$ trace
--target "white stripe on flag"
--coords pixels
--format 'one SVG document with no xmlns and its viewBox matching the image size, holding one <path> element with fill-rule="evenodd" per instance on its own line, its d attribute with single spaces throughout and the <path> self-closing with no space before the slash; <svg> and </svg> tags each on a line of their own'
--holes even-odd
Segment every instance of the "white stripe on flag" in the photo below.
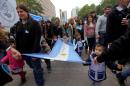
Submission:
<svg viewBox="0 0 130 86">
<path fill-rule="evenodd" d="M 56 57 L 53 58 L 56 60 L 67 61 L 67 60 L 69 56 L 68 57 L 69 53 L 69 45 L 68 45 L 63 42 L 62 48 L 61 49 L 59 53 Z"/>
</svg>

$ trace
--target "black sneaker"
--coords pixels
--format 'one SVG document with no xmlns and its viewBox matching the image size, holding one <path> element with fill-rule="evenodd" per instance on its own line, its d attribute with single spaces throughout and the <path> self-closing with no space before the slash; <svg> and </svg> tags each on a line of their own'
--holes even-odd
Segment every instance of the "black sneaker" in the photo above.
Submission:
<svg viewBox="0 0 130 86">
<path fill-rule="evenodd" d="M 120 85 L 121 86 L 126 86 L 125 82 L 125 78 L 120 74 L 122 73 L 118 73 L 117 75 L 116 73 L 116 77 L 118 81 L 118 82 Z"/>
</svg>

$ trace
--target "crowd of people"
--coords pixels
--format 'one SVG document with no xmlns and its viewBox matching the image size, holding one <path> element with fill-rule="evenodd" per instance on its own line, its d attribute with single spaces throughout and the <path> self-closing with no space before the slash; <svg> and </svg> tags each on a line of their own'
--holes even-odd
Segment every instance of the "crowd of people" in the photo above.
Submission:
<svg viewBox="0 0 130 86">
<path fill-rule="evenodd" d="M 0 84 L 3 85 L 11 81 L 12 81 L 9 71 L 13 74 L 17 74 L 20 75 L 21 80 L 21 84 L 24 84 L 26 81 L 26 71 L 23 70 L 25 62 L 27 63 L 29 67 L 33 69 L 34 78 L 37 85 L 38 86 L 44 86 L 45 82 L 43 69 L 41 65 L 41 59 L 22 55 L 24 53 L 39 53 L 39 52 L 48 54 L 50 52 L 58 38 L 63 38 L 63 40 L 66 36 L 68 40 L 75 46 L 75 51 L 80 55 L 78 56 L 82 56 L 83 49 L 85 49 L 87 54 L 86 59 L 83 63 L 83 65 L 88 65 L 90 66 L 88 72 L 89 79 L 91 80 L 91 86 L 101 86 L 101 82 L 106 79 L 106 65 L 109 67 L 116 76 L 119 82 L 120 86 L 126 86 L 124 80 L 125 82 L 126 78 L 130 75 L 130 67 L 126 70 L 122 70 L 128 61 L 129 57 L 129 46 L 130 42 L 129 19 L 129 7 L 127 7 L 130 1 L 130 0 L 118 0 L 118 4 L 112 8 L 113 7 L 107 6 L 103 9 L 103 13 L 101 16 L 97 16 L 95 11 L 93 11 L 86 15 L 87 16 L 83 19 L 75 18 L 70 18 L 65 24 L 61 23 L 59 18 L 57 17 L 54 21 L 46 20 L 48 21 L 43 20 L 38 22 L 39 21 L 34 20 L 29 14 L 29 12 L 26 6 L 21 4 L 16 7 L 20 20 L 12 27 L 10 28 L 10 32 L 8 33 L 5 32 L 3 27 L 0 27 L 0 72 L 2 75 L 0 74 Z M 48 73 L 51 73 L 52 70 L 51 65 L 51 61 L 48 59 L 44 59 L 46 63 L 47 67 Z M 2 66 L 4 65 L 7 71 L 3 71 Z M 3 77 L 7 77 L 6 81 L 2 81 Z M 117 71 L 121 71 L 119 73 L 115 72 Z M 3 64 L 8 64 L 9 66 L 5 65 Z"/>
</svg>

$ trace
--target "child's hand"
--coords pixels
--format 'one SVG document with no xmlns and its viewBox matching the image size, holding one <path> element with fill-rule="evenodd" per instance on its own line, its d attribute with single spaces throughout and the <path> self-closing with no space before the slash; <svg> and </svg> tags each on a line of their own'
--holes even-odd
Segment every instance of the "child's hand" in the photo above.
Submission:
<svg viewBox="0 0 130 86">
<path fill-rule="evenodd" d="M 94 64 L 98 64 L 97 57 L 98 56 L 96 56 L 93 61 L 94 61 Z"/>
</svg>

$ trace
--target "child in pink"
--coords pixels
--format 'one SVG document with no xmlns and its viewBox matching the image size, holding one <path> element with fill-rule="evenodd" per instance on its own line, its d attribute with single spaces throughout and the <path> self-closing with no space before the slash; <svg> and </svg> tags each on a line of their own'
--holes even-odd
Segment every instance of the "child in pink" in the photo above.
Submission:
<svg viewBox="0 0 130 86">
<path fill-rule="evenodd" d="M 1 59 L 1 62 L 4 63 L 9 62 L 9 68 L 12 73 L 12 74 L 16 75 L 16 74 L 20 75 L 21 79 L 21 83 L 27 82 L 26 81 L 25 75 L 26 73 L 27 72 L 23 71 L 24 61 L 23 59 L 16 60 L 13 56 L 12 58 L 12 52 L 9 50 L 8 50 L 6 56 L 2 58 L 4 59 Z M 13 40 L 9 41 L 11 42 L 11 46 L 14 47 L 15 46 L 15 42 Z"/>
</svg>

